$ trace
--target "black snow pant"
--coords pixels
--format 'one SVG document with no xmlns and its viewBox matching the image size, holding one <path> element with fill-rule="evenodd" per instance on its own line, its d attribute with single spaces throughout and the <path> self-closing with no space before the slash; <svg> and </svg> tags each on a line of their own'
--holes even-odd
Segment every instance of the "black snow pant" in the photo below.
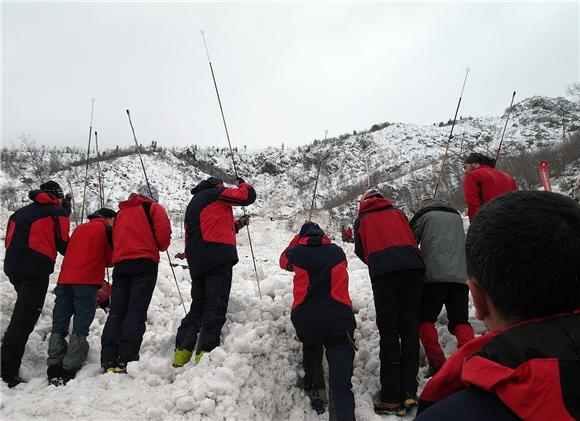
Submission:
<svg viewBox="0 0 580 421">
<path fill-rule="evenodd" d="M 378 276 L 371 279 L 376 312 L 376 320 L 380 336 L 380 363 L 381 401 L 387 403 L 400 403 L 409 398 L 415 398 L 418 386 L 417 376 L 419 364 L 419 323 L 423 270 L 402 270 Z"/>
<path fill-rule="evenodd" d="M 468 313 L 469 291 L 468 286 L 464 284 L 449 282 L 425 282 L 423 285 L 423 290 L 421 302 L 420 322 L 426 322 L 435 323 L 442 309 L 444 304 L 445 306 L 449 322 L 448 329 L 451 334 L 455 334 L 455 327 L 460 324 L 468 324 Z"/>
<path fill-rule="evenodd" d="M 158 266 L 155 262 L 143 259 L 120 262 L 115 267 L 112 274 L 113 280 L 110 311 L 102 335 L 101 365 L 105 368 L 124 365 L 129 362 L 139 360 L 139 352 L 146 326 L 147 312 L 157 280 Z"/>
<path fill-rule="evenodd" d="M 47 292 L 49 281 L 49 275 L 32 278 L 10 277 L 9 279 L 18 294 L 10 322 L 5 332 L 0 350 L 1 378 L 10 378 L 18 376 L 21 363 L 27 341 L 37 322 L 41 314 Z"/>
<path fill-rule="evenodd" d="M 176 348 L 183 348 L 198 353 L 211 351 L 220 344 L 221 330 L 226 320 L 226 315 L 232 280 L 232 263 L 226 263 L 201 275 L 192 277 L 191 295 L 192 301 L 189 312 L 182 320 L 176 335 Z"/>
<path fill-rule="evenodd" d="M 322 393 L 326 390 L 323 366 L 323 351 L 326 350 L 326 356 L 329 367 L 329 386 L 336 409 L 336 420 L 341 421 L 355 421 L 355 404 L 351 380 L 353 372 L 353 363 L 355 354 L 354 343 L 350 343 L 346 333 L 340 338 L 333 338 L 321 343 L 314 343 L 310 342 L 298 333 L 299 340 L 303 343 L 303 365 L 305 372 L 304 383 L 306 392 L 315 392 Z M 350 338 L 354 337 L 353 332 L 349 332 Z"/>
</svg>

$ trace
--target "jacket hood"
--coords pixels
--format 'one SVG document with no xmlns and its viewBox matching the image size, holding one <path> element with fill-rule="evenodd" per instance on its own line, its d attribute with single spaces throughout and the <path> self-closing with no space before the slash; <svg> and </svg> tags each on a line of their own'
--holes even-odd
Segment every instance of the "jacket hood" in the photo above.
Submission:
<svg viewBox="0 0 580 421">
<path fill-rule="evenodd" d="M 374 197 L 367 199 L 360 202 L 359 212 L 365 212 L 374 211 L 386 208 L 393 206 L 391 202 L 385 198 L 379 197 Z"/>
<path fill-rule="evenodd" d="M 144 203 L 149 202 L 153 203 L 153 200 L 149 198 L 140 195 L 136 193 L 131 193 L 128 199 L 119 203 L 119 209 L 123 209 L 127 208 L 134 207 L 141 205 Z"/>
<path fill-rule="evenodd" d="M 49 193 L 43 190 L 31 190 L 28 195 L 30 199 L 36 203 L 43 205 L 53 205 L 61 207 L 60 203 L 57 198 L 56 198 Z"/>
<path fill-rule="evenodd" d="M 321 229 L 319 225 L 313 222 L 307 222 L 302 226 L 300 231 L 299 234 L 300 237 L 311 236 L 325 236 L 325 232 Z"/>
<path fill-rule="evenodd" d="M 191 190 L 191 194 L 195 195 L 196 194 L 204 190 L 216 187 L 222 187 L 224 182 L 220 179 L 215 177 L 209 177 L 208 179 L 204 180 L 203 180 L 199 183 L 193 188 Z"/>
<path fill-rule="evenodd" d="M 451 209 L 456 210 L 452 205 L 445 201 L 438 199 L 429 199 L 426 203 L 423 209 L 432 207 L 441 208 L 447 208 Z"/>
</svg>

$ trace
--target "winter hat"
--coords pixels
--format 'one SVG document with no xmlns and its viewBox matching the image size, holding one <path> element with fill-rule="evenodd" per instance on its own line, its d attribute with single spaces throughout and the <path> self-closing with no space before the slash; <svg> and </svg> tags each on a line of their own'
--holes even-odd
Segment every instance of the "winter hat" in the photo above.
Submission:
<svg viewBox="0 0 580 421">
<path fill-rule="evenodd" d="M 480 153 L 474 152 L 473 152 L 467 156 L 464 161 L 464 164 L 473 164 L 475 163 L 483 165 L 488 165 L 495 168 L 495 160 Z"/>
<path fill-rule="evenodd" d="M 62 190 L 60 186 L 57 182 L 50 180 L 40 185 L 40 189 L 50 194 L 56 198 L 59 199 L 63 199 L 64 195 Z"/>
<path fill-rule="evenodd" d="M 199 183 L 193 188 L 191 190 L 191 194 L 195 195 L 196 194 L 203 190 L 210 189 L 210 188 L 219 187 L 223 186 L 223 182 L 221 179 L 214 177 L 210 177 L 205 180 L 203 180 Z"/>
<path fill-rule="evenodd" d="M 382 194 L 377 190 L 373 188 L 372 188 L 368 190 L 363 194 L 361 201 L 363 201 L 371 198 L 376 197 L 384 198 Z"/>
<path fill-rule="evenodd" d="M 313 222 L 306 222 L 301 228 L 299 234 L 300 237 L 311 236 L 324 236 L 325 234 L 323 230 L 321 229 L 319 225 Z"/>
<path fill-rule="evenodd" d="M 137 192 L 140 195 L 153 200 L 157 203 L 159 199 L 159 195 L 157 189 L 157 188 L 152 185 L 148 185 L 146 184 L 140 186 Z"/>
<path fill-rule="evenodd" d="M 87 217 L 89 220 L 102 217 L 103 218 L 112 218 L 116 217 L 117 213 L 113 210 L 108 208 L 103 207 L 89 215 Z"/>
</svg>

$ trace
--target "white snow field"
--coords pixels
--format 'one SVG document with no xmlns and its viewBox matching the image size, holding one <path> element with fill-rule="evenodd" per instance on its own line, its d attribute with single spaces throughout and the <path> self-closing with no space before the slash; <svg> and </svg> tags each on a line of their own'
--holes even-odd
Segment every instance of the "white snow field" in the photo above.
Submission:
<svg viewBox="0 0 580 421">
<path fill-rule="evenodd" d="M 197 367 L 192 364 L 176 369 L 171 366 L 175 334 L 184 312 L 166 255 L 162 254 L 158 280 L 148 314 L 147 328 L 141 349 L 141 360 L 128 364 L 128 375 L 101 374 L 99 360 L 101 335 L 107 315 L 99 308 L 88 337 L 90 348 L 87 362 L 74 380 L 61 387 L 49 386 L 46 377 L 47 340 L 50 333 L 54 298 L 53 292 L 62 257 L 58 258 L 41 317 L 28 341 L 20 373 L 27 382 L 11 390 L 0 381 L 0 419 L 5 420 L 206 420 L 329 420 L 328 412 L 318 417 L 310 408 L 308 398 L 296 384 L 301 373 L 301 348 L 290 320 L 290 310 L 292 299 L 292 273 L 281 270 L 278 265 L 279 256 L 301 223 L 284 219 L 272 220 L 256 217 L 250 226 L 262 296 L 259 300 L 246 230 L 238 235 L 239 264 L 235 266 L 227 319 L 222 332 L 222 344 L 205 357 Z M 352 381 L 356 404 L 356 415 L 358 420 L 384 420 L 401 418 L 380 416 L 373 413 L 372 399 L 379 389 L 379 340 L 370 284 L 366 267 L 354 254 L 352 245 L 337 242 L 345 249 L 349 263 L 350 285 L 349 289 L 356 315 L 357 327 L 355 338 L 359 350 L 356 354 Z M 3 272 L 0 276 L 0 335 L 4 333 L 17 295 Z M 175 273 L 186 307 L 190 304 L 189 272 L 177 266 Z M 456 346 L 455 340 L 442 325 L 439 329 L 446 355 L 452 353 Z M 183 249 L 183 241 L 176 231 L 169 251 L 172 256 Z M 9 214 L 5 209 L 1 211 L 2 221 L 6 220 Z M 476 324 L 476 332 L 481 333 L 481 324 Z M 420 377 L 425 370 L 423 358 Z M 331 236 L 340 236 L 335 232 L 327 232 Z M 320 215 L 322 226 L 326 218 Z"/>
</svg>

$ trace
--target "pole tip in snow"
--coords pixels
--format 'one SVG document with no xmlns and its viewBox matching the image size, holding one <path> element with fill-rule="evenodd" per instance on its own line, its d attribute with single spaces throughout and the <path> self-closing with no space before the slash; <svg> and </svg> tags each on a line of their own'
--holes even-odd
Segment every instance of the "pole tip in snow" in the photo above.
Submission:
<svg viewBox="0 0 580 421">
<path fill-rule="evenodd" d="M 513 95 L 511 96 L 515 97 L 516 93 L 515 89 L 513 92 Z"/>
<path fill-rule="evenodd" d="M 126 112 L 129 116 L 130 113 L 129 108 L 128 110 L 127 108 Z"/>
</svg>

